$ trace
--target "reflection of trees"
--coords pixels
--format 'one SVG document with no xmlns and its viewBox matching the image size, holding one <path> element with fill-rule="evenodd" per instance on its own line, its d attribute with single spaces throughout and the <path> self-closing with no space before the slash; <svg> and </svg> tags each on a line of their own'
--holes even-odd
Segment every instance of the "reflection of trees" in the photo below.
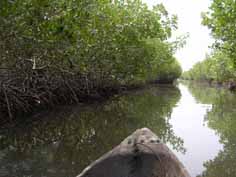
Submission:
<svg viewBox="0 0 236 177">
<path fill-rule="evenodd" d="M 202 103 L 212 103 L 212 108 L 207 114 L 205 118 L 210 128 L 214 129 L 220 138 L 220 142 L 224 145 L 224 149 L 212 160 L 207 161 L 204 165 L 207 169 L 199 176 L 204 177 L 235 177 L 236 173 L 236 114 L 236 94 L 223 89 L 206 88 L 202 89 L 195 85 L 196 86 L 189 86 L 190 91 L 197 100 Z M 203 95 L 208 95 L 205 99 Z"/>
<path fill-rule="evenodd" d="M 117 97 L 101 104 L 94 104 L 87 107 L 61 108 L 46 115 L 34 116 L 35 121 L 3 131 L 0 136 L 0 174 L 14 176 L 55 176 L 60 177 L 69 176 L 76 176 L 84 167 L 119 143 L 124 138 L 136 129 L 145 126 L 150 128 L 162 138 L 165 142 L 169 142 L 172 146 L 178 150 L 183 150 L 183 143 L 181 139 L 175 136 L 169 122 L 172 109 L 180 98 L 180 93 L 178 89 L 174 87 L 155 88 L 157 87 Z"/>
<path fill-rule="evenodd" d="M 236 161 L 236 151 L 235 153 L 236 146 L 234 145 L 230 145 L 230 147 L 228 146 L 224 146 L 224 150 L 219 152 L 218 156 L 214 159 L 206 162 L 204 165 L 206 168 L 206 169 L 202 174 L 202 175 L 198 177 L 235 177 L 236 171 L 236 165 L 235 167 Z"/>
<path fill-rule="evenodd" d="M 199 102 L 203 104 L 212 104 L 212 101 L 216 99 L 218 99 L 219 92 L 224 90 L 220 89 L 217 89 L 213 87 L 209 87 L 209 85 L 207 84 L 194 84 L 191 82 L 182 82 L 183 84 L 187 86 L 191 94 L 195 98 L 197 102 Z"/>
</svg>

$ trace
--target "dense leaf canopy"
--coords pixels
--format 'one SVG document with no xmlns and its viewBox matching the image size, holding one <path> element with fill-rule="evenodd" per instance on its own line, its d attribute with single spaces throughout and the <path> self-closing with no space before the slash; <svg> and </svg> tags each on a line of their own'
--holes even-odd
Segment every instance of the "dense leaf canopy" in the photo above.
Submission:
<svg viewBox="0 0 236 177">
<path fill-rule="evenodd" d="M 206 57 L 204 61 L 196 63 L 191 70 L 188 71 L 183 73 L 182 77 L 186 79 L 196 80 L 203 81 L 207 81 L 211 82 L 214 81 L 219 83 L 226 82 L 230 82 L 234 81 L 236 76 L 235 69 L 234 69 L 232 61 L 226 54 L 221 51 L 217 50 L 212 54 Z"/>
<path fill-rule="evenodd" d="M 47 66 L 63 68 L 72 72 L 79 72 L 85 74 L 91 73 L 96 75 L 99 79 L 104 78 L 113 78 L 120 81 L 147 79 L 148 72 L 159 70 L 167 63 L 173 63 L 178 72 L 180 67 L 173 57 L 173 46 L 166 41 L 171 35 L 172 30 L 176 28 L 176 16 L 169 16 L 163 5 L 157 5 L 151 10 L 139 0 L 125 1 L 95 0 L 84 1 L 78 0 L 44 0 L 40 1 L 36 0 L 17 0 L 13 1 L 3 0 L 0 5 L 1 39 L 1 52 L 0 65 L 10 67 L 18 67 L 17 62 L 24 60 L 31 61 L 34 68 L 39 68 Z M 177 72 L 174 78 L 178 77 L 181 73 Z"/>
<path fill-rule="evenodd" d="M 193 66 L 191 70 L 183 74 L 183 77 L 188 79 L 212 81 L 221 82 L 234 82 L 236 79 L 236 25 L 235 27 L 236 21 L 236 4 L 235 0 L 213 0 L 209 8 L 208 12 L 203 13 L 202 16 L 203 17 L 202 24 L 208 27 L 211 31 L 211 33 L 215 41 L 214 45 L 212 46 L 213 50 L 212 54 L 206 57 L 204 61 L 200 62 Z"/>
</svg>

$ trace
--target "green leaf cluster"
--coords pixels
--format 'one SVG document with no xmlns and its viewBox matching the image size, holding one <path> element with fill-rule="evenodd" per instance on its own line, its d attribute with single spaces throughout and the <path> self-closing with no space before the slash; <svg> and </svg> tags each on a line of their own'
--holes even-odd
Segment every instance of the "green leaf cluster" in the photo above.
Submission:
<svg viewBox="0 0 236 177">
<path fill-rule="evenodd" d="M 184 79 L 185 78 L 197 80 L 203 80 L 220 82 L 235 81 L 236 79 L 236 45 L 236 4 L 235 0 L 213 0 L 207 12 L 202 13 L 202 24 L 208 27 L 211 31 L 212 36 L 216 40 L 212 47 L 214 51 L 211 55 L 206 57 L 206 59 L 202 62 L 197 63 L 190 71 L 183 74 Z"/>
<path fill-rule="evenodd" d="M 140 0 L 117 0 L 113 1 L 107 0 L 89 0 L 85 1 L 79 0 L 17 0 L 12 1 L 6 0 L 1 0 L 0 5 L 0 67 L 15 68 L 22 70 L 49 67 L 58 68 L 64 71 L 86 75 L 91 75 L 99 81 L 108 81 L 112 80 L 122 84 L 137 82 L 143 82 L 152 79 L 164 78 L 171 79 L 176 79 L 180 74 L 180 66 L 173 57 L 174 51 L 173 45 L 166 40 L 171 36 L 172 30 L 176 28 L 177 20 L 177 16 L 169 16 L 162 3 L 150 9 Z"/>
<path fill-rule="evenodd" d="M 210 55 L 206 56 L 206 59 L 200 62 L 196 63 L 193 67 L 193 68 L 188 71 L 183 73 L 182 78 L 186 79 L 202 81 L 215 82 L 221 83 L 226 82 L 234 81 L 236 76 L 235 69 L 234 69 L 232 61 L 229 56 L 220 50 L 216 50 Z"/>
<path fill-rule="evenodd" d="M 203 18 L 202 24 L 208 27 L 211 31 L 212 35 L 216 40 L 215 44 L 216 48 L 220 48 L 220 49 L 225 51 L 227 55 L 229 55 L 232 61 L 236 64 L 236 51 L 235 53 L 236 45 L 236 30 L 235 26 L 236 22 L 236 4 L 235 0 L 214 0 L 209 8 L 208 12 L 206 12 L 202 14 Z"/>
</svg>

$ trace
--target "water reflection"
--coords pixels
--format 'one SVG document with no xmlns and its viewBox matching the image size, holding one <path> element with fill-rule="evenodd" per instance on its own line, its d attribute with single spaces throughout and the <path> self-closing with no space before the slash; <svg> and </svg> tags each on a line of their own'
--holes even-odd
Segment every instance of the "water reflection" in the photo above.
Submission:
<svg viewBox="0 0 236 177">
<path fill-rule="evenodd" d="M 151 87 L 144 90 L 126 94 L 122 96 L 116 97 L 106 102 L 98 104 L 94 104 L 86 107 L 76 106 L 78 107 L 64 107 L 52 112 L 42 115 L 35 116 L 34 121 L 18 124 L 15 128 L 1 129 L 0 140 L 0 176 L 23 177 L 29 176 L 36 177 L 55 177 L 72 177 L 77 175 L 84 167 L 119 143 L 124 138 L 136 129 L 142 127 L 149 127 L 165 141 L 169 143 L 176 151 L 184 152 L 183 144 L 183 140 L 174 134 L 170 121 L 170 117 L 173 109 L 180 98 L 180 92 L 178 88 L 170 86 L 165 86 L 161 87 Z"/>
<path fill-rule="evenodd" d="M 193 96 L 200 102 L 205 104 L 206 103 L 212 103 L 212 109 L 208 111 L 205 117 L 205 121 L 208 126 L 216 132 L 220 139 L 220 141 L 223 145 L 223 150 L 220 151 L 217 156 L 212 159 L 207 161 L 204 163 L 205 169 L 199 177 L 235 177 L 236 173 L 236 113 L 236 94 L 231 92 L 224 89 L 218 89 L 200 86 L 192 85 L 188 85 L 188 87 Z"/>
<path fill-rule="evenodd" d="M 197 101 L 195 97 L 193 97 L 186 86 L 180 84 L 179 87 L 181 91 L 182 96 L 179 102 L 177 107 L 174 108 L 172 114 L 170 122 L 176 135 L 181 137 L 184 141 L 184 146 L 187 150 L 186 154 L 181 154 L 177 152 L 176 153 L 179 158 L 184 164 L 190 173 L 192 177 L 194 177 L 202 172 L 204 169 L 203 163 L 207 160 L 213 159 L 218 153 L 222 149 L 222 145 L 219 142 L 219 137 L 215 133 L 215 131 L 209 128 L 204 122 L 204 117 L 207 113 L 207 112 L 211 110 L 211 104 L 201 103 Z"/>
</svg>

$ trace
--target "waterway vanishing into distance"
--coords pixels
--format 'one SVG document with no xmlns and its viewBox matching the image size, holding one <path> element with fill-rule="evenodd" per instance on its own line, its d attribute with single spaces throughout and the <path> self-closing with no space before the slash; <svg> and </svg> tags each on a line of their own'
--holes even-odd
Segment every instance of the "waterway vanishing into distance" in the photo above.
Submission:
<svg viewBox="0 0 236 177">
<path fill-rule="evenodd" d="M 0 131 L 0 177 L 74 177 L 81 172 L 83 168 L 102 155 L 114 147 L 135 130 L 142 127 L 148 127 L 155 133 L 173 150 L 189 171 L 192 177 L 235 177 L 236 169 L 236 94 L 225 89 L 213 88 L 201 85 L 186 83 L 181 83 L 176 87 L 168 85 L 158 86 L 149 86 L 144 89 L 118 95 L 102 103 L 96 103 L 85 106 L 71 106 L 59 107 L 53 111 L 43 113 L 33 116 L 30 120 L 19 123 L 10 128 L 6 128 L 2 127 Z"/>
</svg>

